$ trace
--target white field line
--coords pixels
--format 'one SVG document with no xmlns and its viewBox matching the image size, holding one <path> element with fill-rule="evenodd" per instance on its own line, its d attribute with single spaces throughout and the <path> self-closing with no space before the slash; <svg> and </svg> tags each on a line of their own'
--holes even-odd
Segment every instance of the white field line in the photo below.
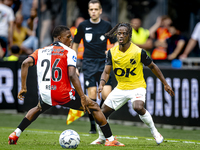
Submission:
<svg viewBox="0 0 200 150">
<path fill-rule="evenodd" d="M 28 130 L 23 131 L 26 132 L 30 132 L 35 133 L 42 134 L 46 133 L 44 134 L 58 134 L 58 135 L 62 133 L 62 131 L 58 132 L 60 131 L 53 132 L 47 131 L 40 131 Z M 188 141 L 184 141 L 170 140 L 166 140 L 164 141 L 175 143 L 173 142 L 178 142 L 190 144 L 200 144 L 199 142 Z M 140 138 L 136 137 L 131 137 L 125 136 L 127 137 L 117 136 L 117 138 L 122 139 L 139 140 L 138 139 Z M 78 135 L 85 136 L 91 136 L 88 134 L 80 134 Z M 13 129 L 2 128 L 2 129 L 9 130 L 13 131 Z M 147 140 L 153 140 L 155 139 L 144 138 Z"/>
</svg>

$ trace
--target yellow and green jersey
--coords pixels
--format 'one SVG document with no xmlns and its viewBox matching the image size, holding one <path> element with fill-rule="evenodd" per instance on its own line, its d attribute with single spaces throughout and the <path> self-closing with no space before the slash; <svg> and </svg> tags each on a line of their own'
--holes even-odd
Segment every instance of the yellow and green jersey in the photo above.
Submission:
<svg viewBox="0 0 200 150">
<path fill-rule="evenodd" d="M 107 60 L 106 65 L 112 65 L 113 69 L 116 79 L 118 82 L 117 88 L 123 90 L 130 90 L 135 89 L 141 87 L 146 88 L 146 83 L 144 79 L 143 72 L 143 63 L 146 67 L 147 66 L 152 62 L 152 59 L 148 56 L 144 50 L 135 45 L 136 44 L 131 43 L 130 47 L 124 52 L 120 51 L 119 49 L 119 45 L 116 46 L 110 49 L 107 54 Z"/>
</svg>

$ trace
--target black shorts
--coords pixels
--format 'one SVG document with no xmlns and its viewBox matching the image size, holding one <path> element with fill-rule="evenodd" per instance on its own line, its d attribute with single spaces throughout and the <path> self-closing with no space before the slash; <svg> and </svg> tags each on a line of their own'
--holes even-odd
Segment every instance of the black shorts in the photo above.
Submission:
<svg viewBox="0 0 200 150">
<path fill-rule="evenodd" d="M 96 84 L 99 84 L 100 79 L 101 75 L 103 72 L 105 65 L 105 59 L 99 58 L 100 59 L 88 58 L 84 58 L 83 61 L 83 66 L 82 66 L 84 77 L 84 84 L 85 88 L 96 86 L 98 85 Z M 108 82 L 107 81 L 106 85 L 110 85 L 112 84 L 111 80 L 111 76 L 110 75 Z"/>
<path fill-rule="evenodd" d="M 63 105 L 60 106 L 68 107 L 73 109 L 80 110 L 78 109 L 82 106 L 81 102 L 81 99 L 77 92 L 76 91 L 75 89 L 75 100 L 72 100 L 67 103 Z M 50 108 L 55 106 L 53 106 L 49 105 L 44 102 L 41 97 L 40 95 L 40 97 L 39 102 L 42 109 L 42 113 L 43 112 L 49 109 Z"/>
</svg>

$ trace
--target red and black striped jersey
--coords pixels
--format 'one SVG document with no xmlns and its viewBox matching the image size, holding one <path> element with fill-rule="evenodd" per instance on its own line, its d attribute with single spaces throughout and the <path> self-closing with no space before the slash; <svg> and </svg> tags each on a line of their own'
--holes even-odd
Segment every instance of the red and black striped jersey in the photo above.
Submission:
<svg viewBox="0 0 200 150">
<path fill-rule="evenodd" d="M 76 67 L 76 61 L 77 59 L 76 52 L 67 46 L 60 42 L 55 42 L 49 46 L 47 46 L 43 48 L 37 49 L 34 53 L 29 56 L 33 58 L 33 59 L 37 69 L 37 74 L 39 89 L 41 96 L 43 101 L 48 104 L 53 106 L 58 105 L 62 105 L 68 102 L 73 99 L 74 99 L 75 92 L 71 86 L 70 81 L 68 74 L 68 66 L 72 66 Z"/>
</svg>

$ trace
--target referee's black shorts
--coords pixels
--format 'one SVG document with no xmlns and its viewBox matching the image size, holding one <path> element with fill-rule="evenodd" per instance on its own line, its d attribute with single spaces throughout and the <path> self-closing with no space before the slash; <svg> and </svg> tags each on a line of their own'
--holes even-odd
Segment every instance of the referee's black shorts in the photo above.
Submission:
<svg viewBox="0 0 200 150">
<path fill-rule="evenodd" d="M 103 58 L 94 59 L 96 58 L 84 58 L 83 61 L 82 66 L 84 77 L 84 84 L 85 88 L 96 86 L 97 86 L 97 82 L 99 84 L 100 79 L 101 75 L 103 72 L 105 65 L 105 59 Z M 110 75 L 108 82 L 107 81 L 106 85 L 110 85 L 112 84 L 111 80 L 111 76 Z"/>
</svg>

